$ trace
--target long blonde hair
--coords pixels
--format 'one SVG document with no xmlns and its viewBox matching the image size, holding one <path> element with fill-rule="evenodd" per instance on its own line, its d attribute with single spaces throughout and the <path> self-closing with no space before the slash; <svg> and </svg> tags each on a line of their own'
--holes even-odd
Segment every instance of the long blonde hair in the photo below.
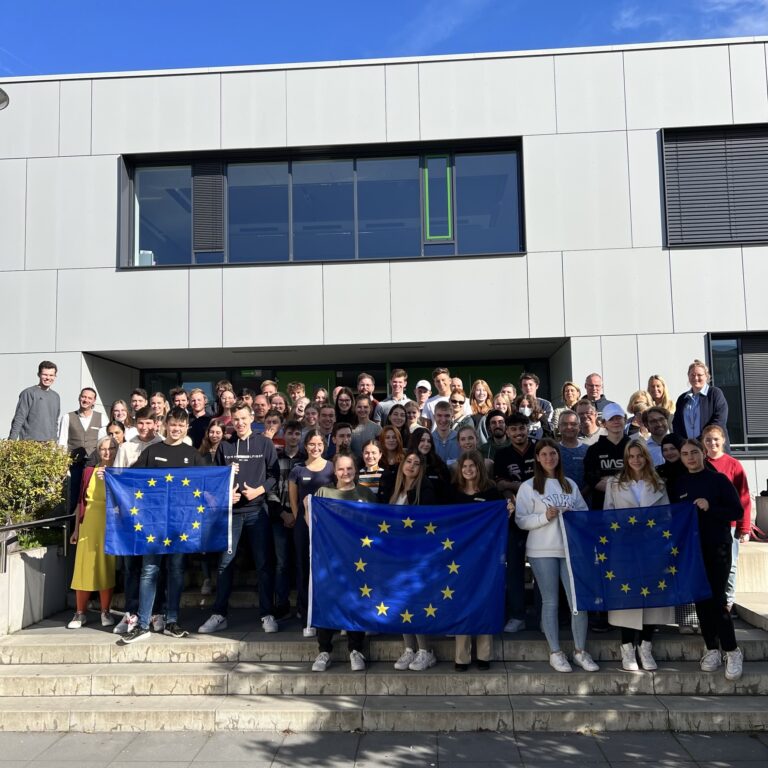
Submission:
<svg viewBox="0 0 768 768">
<path fill-rule="evenodd" d="M 426 460 L 417 450 L 409 450 L 399 465 L 396 477 L 393 492 L 389 500 L 389 504 L 395 504 L 401 493 L 405 492 L 405 479 L 403 469 L 406 460 L 412 456 L 416 456 L 419 461 L 419 473 L 416 479 L 413 487 L 415 492 L 413 505 L 420 505 L 420 492 L 425 473 Z"/>
<path fill-rule="evenodd" d="M 469 398 L 471 406 L 471 410 L 473 414 L 484 414 L 492 409 L 492 404 L 494 399 L 494 395 L 490 387 L 486 381 L 481 379 L 473 381 L 470 390 Z M 475 390 L 479 385 L 485 388 L 487 395 L 485 402 L 482 405 L 478 404 L 475 398 Z"/>
<path fill-rule="evenodd" d="M 645 464 L 640 479 L 653 487 L 654 490 L 658 492 L 665 488 L 665 483 L 657 473 L 654 467 L 653 460 L 644 441 L 640 440 L 630 440 L 625 447 L 623 458 L 623 468 L 616 478 L 618 485 L 627 488 L 634 479 L 629 466 L 629 452 L 633 449 L 639 449 L 645 460 Z"/>
<path fill-rule="evenodd" d="M 663 377 L 654 374 L 650 376 L 648 381 L 647 390 L 650 393 L 651 386 L 652 382 L 657 381 L 662 385 L 662 397 L 660 402 L 654 401 L 652 395 L 651 398 L 652 404 L 662 407 L 671 414 L 674 413 L 675 407 L 675 401 L 670 396 L 668 387 Z"/>
</svg>

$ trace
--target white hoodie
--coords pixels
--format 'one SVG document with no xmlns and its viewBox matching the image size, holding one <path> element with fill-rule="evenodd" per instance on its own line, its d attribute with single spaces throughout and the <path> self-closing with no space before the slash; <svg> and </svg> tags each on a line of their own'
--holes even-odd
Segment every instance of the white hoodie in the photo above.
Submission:
<svg viewBox="0 0 768 768">
<path fill-rule="evenodd" d="M 515 521 L 520 528 L 529 531 L 526 548 L 526 554 L 528 558 L 546 557 L 565 558 L 565 553 L 560 523 L 557 517 L 551 520 L 546 519 L 546 508 L 551 506 L 566 510 L 587 510 L 588 507 L 580 493 L 577 484 L 568 477 L 572 490 L 570 494 L 564 492 L 558 479 L 547 478 L 543 494 L 537 493 L 533 486 L 533 479 L 526 480 L 519 488 L 516 499 Z"/>
</svg>

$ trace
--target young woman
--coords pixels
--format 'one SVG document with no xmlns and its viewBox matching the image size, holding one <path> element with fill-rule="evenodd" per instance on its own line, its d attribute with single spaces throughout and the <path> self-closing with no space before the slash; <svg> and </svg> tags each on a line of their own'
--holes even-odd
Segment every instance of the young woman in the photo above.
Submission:
<svg viewBox="0 0 768 768">
<path fill-rule="evenodd" d="M 119 422 L 125 427 L 125 441 L 129 441 L 137 435 L 137 431 L 129 412 L 128 404 L 123 400 L 114 400 L 110 407 L 110 422 Z M 98 435 L 98 439 L 108 436 L 106 426 L 102 426 L 99 431 Z"/>
<path fill-rule="evenodd" d="M 385 469 L 390 467 L 395 468 L 400 464 L 403 458 L 404 454 L 402 439 L 399 430 L 393 426 L 384 426 L 378 436 L 378 440 L 382 455 L 381 462 Z"/>
<path fill-rule="evenodd" d="M 286 419 L 289 411 L 288 400 L 288 396 L 280 392 L 275 392 L 269 399 L 270 408 L 278 411 L 283 419 Z"/>
<path fill-rule="evenodd" d="M 108 422 L 105 428 L 106 432 L 106 437 L 112 437 L 117 443 L 118 447 L 124 443 L 126 438 L 126 428 L 121 422 L 114 420 Z"/>
<path fill-rule="evenodd" d="M 378 494 L 381 478 L 384 471 L 380 464 L 382 455 L 380 446 L 377 440 L 371 440 L 362 445 L 362 454 L 363 467 L 360 471 L 358 477 L 358 482 L 360 486 L 368 489 L 374 494 Z"/>
<path fill-rule="evenodd" d="M 417 451 L 409 451 L 399 466 L 392 491 L 387 503 L 395 505 L 426 505 L 434 503 L 434 492 L 430 482 L 425 476 L 425 461 Z M 429 649 L 429 638 L 425 635 L 403 635 L 404 651 L 394 665 L 395 670 L 423 671 L 435 665 L 436 659 L 433 651 Z"/>
<path fill-rule="evenodd" d="M 324 438 L 318 430 L 310 430 L 304 437 L 303 445 L 307 458 L 305 462 L 298 464 L 291 469 L 288 479 L 289 502 L 294 519 L 294 542 L 296 557 L 297 579 L 297 609 L 302 619 L 306 620 L 308 613 L 309 565 L 309 531 L 304 514 L 304 499 L 313 494 L 320 488 L 333 481 L 333 466 L 323 456 L 326 446 Z M 315 637 L 315 629 L 307 626 L 304 630 L 304 637 Z"/>
<path fill-rule="evenodd" d="M 643 422 L 642 417 L 643 412 L 652 406 L 652 400 L 650 394 L 643 390 L 638 390 L 630 396 L 627 407 L 627 411 L 632 417 L 628 422 L 626 428 L 626 434 L 630 436 L 638 434 L 644 439 L 647 440 L 650 434 Z"/>
<path fill-rule="evenodd" d="M 517 412 L 521 413 L 529 418 L 529 436 L 531 439 L 538 440 L 546 436 L 551 436 L 552 433 L 545 414 L 540 408 L 536 397 L 530 396 L 523 394 L 516 399 L 514 405 Z"/>
<path fill-rule="evenodd" d="M 422 457 L 425 463 L 425 475 L 432 485 L 437 503 L 449 503 L 450 473 L 445 463 L 436 452 L 431 432 L 423 427 L 421 427 L 412 433 L 408 447 L 408 451 L 415 451 Z"/>
<path fill-rule="evenodd" d="M 470 405 L 475 425 L 479 424 L 482 419 L 492 408 L 493 394 L 489 385 L 485 380 L 479 379 L 472 383 L 470 391 Z"/>
<path fill-rule="evenodd" d="M 581 397 L 581 389 L 573 381 L 565 381 L 561 389 L 561 397 L 562 405 L 556 408 L 553 414 L 552 423 L 556 436 L 559 436 L 557 427 L 561 413 L 567 410 L 575 410 L 576 405 Z"/>
<path fill-rule="evenodd" d="M 164 393 L 158 391 L 152 394 L 149 400 L 149 404 L 154 414 L 158 415 L 164 419 L 170 409 L 167 399 Z"/>
<path fill-rule="evenodd" d="M 628 442 L 624 450 L 624 466 L 620 473 L 607 481 L 604 509 L 632 509 L 670 504 L 664 482 L 654 470 L 652 459 L 644 442 L 640 440 Z M 621 627 L 621 643 L 622 669 L 629 671 L 638 671 L 637 656 L 643 669 L 651 672 L 658 668 L 652 654 L 652 637 L 656 625 L 673 623 L 674 619 L 674 607 L 658 607 L 608 611 L 608 624 Z M 637 645 L 637 632 L 641 641 Z M 638 535 L 644 535 L 642 531 L 638 531 Z"/>
<path fill-rule="evenodd" d="M 352 427 L 356 426 L 357 422 L 354 405 L 355 401 L 355 396 L 351 389 L 343 386 L 338 393 L 335 402 L 336 422 L 343 422 L 348 423 Z"/>
<path fill-rule="evenodd" d="M 357 501 L 374 503 L 378 500 L 369 489 L 358 485 L 355 481 L 356 468 L 354 458 L 345 454 L 338 454 L 333 457 L 333 472 L 336 483 L 318 489 L 314 495 L 319 498 L 329 498 L 347 501 Z M 312 671 L 325 672 L 331 663 L 332 644 L 334 629 L 317 627 L 317 635 L 319 652 L 312 666 Z M 362 650 L 366 632 L 347 630 L 347 638 L 351 671 L 365 671 L 366 660 Z"/>
<path fill-rule="evenodd" d="M 314 397 L 314 403 L 319 407 L 329 402 L 330 399 L 329 394 L 327 389 L 321 387 L 316 390 Z"/>
<path fill-rule="evenodd" d="M 416 403 L 411 401 L 405 405 L 406 421 L 406 429 L 408 433 L 412 433 L 420 427 L 419 421 L 420 415 L 420 410 Z"/>
<path fill-rule="evenodd" d="M 377 424 L 370 419 L 372 408 L 371 398 L 367 395 L 358 395 L 355 405 L 355 414 L 357 423 L 352 430 L 352 438 L 351 449 L 353 454 L 357 456 L 361 454 L 362 446 L 364 443 L 376 438 L 380 434 L 382 430 L 381 426 Z"/>
<path fill-rule="evenodd" d="M 665 380 L 660 375 L 651 375 L 648 381 L 647 391 L 651 397 L 653 404 L 664 408 L 671 415 L 675 412 L 675 402 L 671 397 Z"/>
<path fill-rule="evenodd" d="M 574 482 L 563 475 L 559 447 L 554 440 L 545 437 L 536 444 L 534 451 L 534 476 L 520 486 L 516 499 L 515 523 L 522 529 L 528 531 L 526 553 L 542 596 L 541 625 L 550 648 L 550 665 L 558 672 L 571 672 L 572 668 L 564 652 L 560 649 L 558 617 L 559 583 L 563 585 L 571 612 L 571 627 L 575 648 L 573 661 L 588 672 L 600 669 L 585 649 L 588 624 L 587 611 L 574 611 L 574 598 L 571 593 L 570 581 L 567 570 L 563 537 L 559 516 L 569 510 L 586 510 L 587 506 Z"/>
<path fill-rule="evenodd" d="M 208 465 L 213 465 L 215 456 L 219 446 L 224 438 L 224 425 L 219 419 L 212 419 L 207 426 L 205 435 L 198 451 Z"/>
<path fill-rule="evenodd" d="M 86 612 L 90 594 L 94 591 L 99 591 L 102 626 L 112 626 L 115 622 L 110 612 L 110 604 L 115 581 L 115 558 L 104 553 L 104 542 L 106 526 L 106 492 L 104 480 L 104 470 L 113 464 L 118 446 L 112 437 L 104 437 L 98 441 L 96 451 L 99 463 L 94 467 L 88 466 L 84 468 L 75 527 L 69 542 L 77 547 L 71 587 L 76 593 L 76 613 L 67 626 L 71 629 L 80 628 L 88 622 Z"/>
<path fill-rule="evenodd" d="M 389 410 L 383 426 L 394 426 L 400 433 L 402 442 L 405 444 L 410 436 L 410 431 L 407 425 L 407 421 L 406 408 L 401 404 L 396 404 Z"/>
<path fill-rule="evenodd" d="M 474 421 L 471 415 L 466 415 L 464 410 L 467 397 L 463 389 L 458 388 L 451 391 L 449 401 L 451 408 L 451 429 L 457 429 L 463 426 L 474 426 Z"/>
<path fill-rule="evenodd" d="M 499 392 L 493 399 L 493 409 L 501 411 L 505 417 L 516 411 L 515 410 L 514 401 L 504 392 Z"/>
<path fill-rule="evenodd" d="M 706 469 L 704 448 L 698 440 L 690 438 L 684 441 L 680 450 L 681 460 L 687 470 L 687 474 L 681 475 L 675 481 L 670 494 L 673 501 L 691 501 L 697 506 L 700 543 L 704 566 L 711 591 L 711 597 L 696 603 L 696 610 L 707 650 L 699 663 L 702 671 L 715 672 L 721 665 L 723 651 L 726 662 L 725 676 L 727 680 L 736 680 L 742 676 L 743 656 L 737 645 L 732 618 L 727 608 L 726 589 L 731 566 L 731 553 L 732 545 L 731 522 L 742 518 L 743 510 L 737 491 L 725 475 Z"/>
</svg>

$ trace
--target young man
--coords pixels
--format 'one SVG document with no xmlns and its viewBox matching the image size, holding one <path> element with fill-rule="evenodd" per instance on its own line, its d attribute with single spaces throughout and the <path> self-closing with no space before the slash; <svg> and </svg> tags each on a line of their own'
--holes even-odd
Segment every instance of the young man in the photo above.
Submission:
<svg viewBox="0 0 768 768">
<path fill-rule="evenodd" d="M 277 385 L 275 381 L 271 380 L 263 380 L 260 386 L 260 393 L 266 397 L 267 399 L 277 392 Z"/>
<path fill-rule="evenodd" d="M 592 509 L 602 510 L 608 478 L 618 473 L 624 467 L 623 460 L 625 446 L 631 439 L 625 435 L 626 415 L 624 409 L 618 404 L 609 402 L 603 412 L 605 433 L 594 444 L 589 446 L 584 460 L 585 476 L 585 481 L 591 501 L 587 501 Z"/>
<path fill-rule="evenodd" d="M 170 390 L 169 395 L 172 407 L 177 407 L 189 411 L 189 393 L 182 387 L 175 387 Z"/>
<path fill-rule="evenodd" d="M 253 407 L 254 396 L 255 397 L 257 393 L 252 389 L 243 387 L 239 391 L 237 397 L 250 406 Z"/>
<path fill-rule="evenodd" d="M 653 406 L 642 413 L 642 418 L 643 422 L 650 434 L 646 441 L 646 444 L 653 460 L 655 466 L 659 466 L 665 462 L 663 455 L 661 443 L 663 439 L 669 432 L 669 414 L 667 410 L 658 406 Z"/>
<path fill-rule="evenodd" d="M 269 403 L 267 397 L 263 394 L 254 396 L 252 408 L 254 416 L 252 427 L 253 432 L 263 432 L 265 427 L 264 420 L 269 409 Z"/>
<path fill-rule="evenodd" d="M 190 421 L 188 431 L 188 435 L 192 441 L 193 446 L 198 450 L 202 443 L 208 426 L 212 418 L 207 412 L 207 399 L 203 390 L 199 388 L 193 388 L 189 394 L 189 401 Z"/>
<path fill-rule="evenodd" d="M 134 419 L 136 419 L 138 411 L 146 407 L 149 401 L 146 390 L 140 388 L 132 390 L 130 397 L 130 406 Z"/>
<path fill-rule="evenodd" d="M 377 409 L 374 412 L 373 420 L 381 424 L 385 423 L 390 410 L 396 404 L 400 404 L 404 405 L 410 401 L 405 392 L 407 384 L 407 373 L 404 369 L 396 368 L 391 371 L 390 378 L 390 396 L 380 402 Z"/>
<path fill-rule="evenodd" d="M 502 449 L 507 447 L 511 444 L 506 432 L 506 424 L 504 415 L 500 410 L 492 409 L 486 416 L 486 423 L 490 439 L 479 448 L 482 454 L 486 459 L 494 460 L 497 452 Z"/>
<path fill-rule="evenodd" d="M 604 410 L 610 401 L 605 396 L 603 392 L 603 380 L 599 373 L 590 373 L 585 380 L 585 387 L 586 397 L 594 407 L 597 413 L 598 418 L 602 417 Z"/>
<path fill-rule="evenodd" d="M 138 615 L 138 623 L 117 643 L 123 645 L 148 639 L 150 635 L 149 628 L 156 597 L 158 579 L 162 562 L 167 561 L 167 599 L 164 633 L 179 639 L 189 634 L 178 624 L 180 603 L 184 585 L 184 553 L 167 554 L 145 554 L 142 559 Z M 179 407 L 173 407 L 166 417 L 166 437 L 164 441 L 150 446 L 143 451 L 134 465 L 135 468 L 150 468 L 167 470 L 192 466 L 203 466 L 205 462 L 197 450 L 185 442 L 189 418 L 187 411 Z"/>
<path fill-rule="evenodd" d="M 511 402 L 514 402 L 517 396 L 517 390 L 514 384 L 510 383 L 503 383 L 498 393 L 507 394 Z"/>
<path fill-rule="evenodd" d="M 588 399 L 582 399 L 576 405 L 576 411 L 580 424 L 580 438 L 583 443 L 589 446 L 594 444 L 605 432 L 602 428 L 598 426 L 597 419 L 597 410 Z"/>
<path fill-rule="evenodd" d="M 422 408 L 422 422 L 426 427 L 431 429 L 435 424 L 434 408 L 437 402 L 448 402 L 451 391 L 451 379 L 450 372 L 447 368 L 439 367 L 434 369 L 432 373 L 435 395 L 431 396 L 424 404 Z"/>
<path fill-rule="evenodd" d="M 582 491 L 585 486 L 585 479 L 584 462 L 588 446 L 579 440 L 580 421 L 576 413 L 571 410 L 565 410 L 560 413 L 558 427 L 561 438 L 560 443 L 561 460 L 565 476 L 573 480 Z"/>
<path fill-rule="evenodd" d="M 258 575 L 259 609 L 263 630 L 270 633 L 279 631 L 274 615 L 274 569 L 271 560 L 272 532 L 267 503 L 268 494 L 277 486 L 280 475 L 277 453 L 271 440 L 252 430 L 254 416 L 252 408 L 238 400 L 232 410 L 232 424 L 236 434 L 228 441 L 220 444 L 215 461 L 217 465 L 236 465 L 235 490 L 232 525 L 232 552 L 222 552 L 219 563 L 216 596 L 212 615 L 199 629 L 199 633 L 213 633 L 227 628 L 228 603 L 234 580 L 234 565 L 238 542 L 244 532 L 247 536 Z"/>
<path fill-rule="evenodd" d="M 306 396 L 305 393 L 305 386 L 303 382 L 293 381 L 286 384 L 286 393 L 294 405 L 298 400 Z"/>
<path fill-rule="evenodd" d="M 452 465 L 458 459 L 460 452 L 456 433 L 451 426 L 452 421 L 451 406 L 448 401 L 438 401 L 434 407 L 434 420 L 435 426 L 431 433 L 437 455 L 448 465 Z"/>
<path fill-rule="evenodd" d="M 326 458 L 330 459 L 338 453 L 352 456 L 352 445 L 353 433 L 351 425 L 346 422 L 334 422 L 331 434 L 331 443 L 326 453 Z"/>
<path fill-rule="evenodd" d="M 375 386 L 375 380 L 373 376 L 365 372 L 363 372 L 358 375 L 357 382 L 357 393 L 360 395 L 367 395 L 371 400 L 371 419 L 376 421 L 375 417 L 380 403 L 374 396 Z M 380 424 L 380 419 L 376 422 Z"/>
<path fill-rule="evenodd" d="M 423 379 L 418 381 L 414 389 L 415 401 L 419 409 L 421 414 L 425 405 L 431 396 L 431 384 L 426 380 Z"/>
<path fill-rule="evenodd" d="M 55 363 L 44 360 L 38 366 L 38 384 L 22 390 L 19 396 L 8 439 L 15 440 L 29 440 L 43 442 L 57 440 L 60 411 L 60 396 L 51 389 L 57 374 L 57 367 Z"/>
<path fill-rule="evenodd" d="M 514 413 L 506 417 L 507 435 L 510 441 L 510 446 L 497 451 L 494 460 L 494 473 L 499 491 L 508 499 L 514 499 L 521 483 L 533 476 L 535 459 L 534 454 L 534 441 L 529 438 L 529 418 L 522 414 Z M 525 629 L 525 554 L 527 538 L 527 532 L 519 528 L 515 522 L 513 513 L 509 520 L 507 556 L 506 595 L 506 612 L 508 619 L 503 632 L 514 633 Z"/>
<path fill-rule="evenodd" d="M 323 437 L 327 446 L 326 453 L 330 450 L 333 450 L 331 439 L 336 416 L 334 406 L 330 404 L 326 404 L 319 408 L 318 415 L 317 428 Z"/>
<path fill-rule="evenodd" d="M 537 395 L 540 384 L 540 379 L 535 373 L 525 372 L 520 376 L 520 382 L 521 394 L 532 398 L 536 398 L 540 409 L 544 414 L 551 430 L 552 427 L 553 409 L 551 402 Z"/>
</svg>

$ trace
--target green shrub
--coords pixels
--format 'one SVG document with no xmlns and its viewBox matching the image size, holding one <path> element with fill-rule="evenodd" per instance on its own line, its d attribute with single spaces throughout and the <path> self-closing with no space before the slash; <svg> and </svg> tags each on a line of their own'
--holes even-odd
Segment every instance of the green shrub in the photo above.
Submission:
<svg viewBox="0 0 768 768">
<path fill-rule="evenodd" d="M 65 477 L 70 464 L 70 458 L 66 450 L 52 442 L 17 441 L 3 440 L 0 444 L 0 524 L 7 525 L 29 522 L 49 516 L 53 509 L 65 500 Z"/>
</svg>

